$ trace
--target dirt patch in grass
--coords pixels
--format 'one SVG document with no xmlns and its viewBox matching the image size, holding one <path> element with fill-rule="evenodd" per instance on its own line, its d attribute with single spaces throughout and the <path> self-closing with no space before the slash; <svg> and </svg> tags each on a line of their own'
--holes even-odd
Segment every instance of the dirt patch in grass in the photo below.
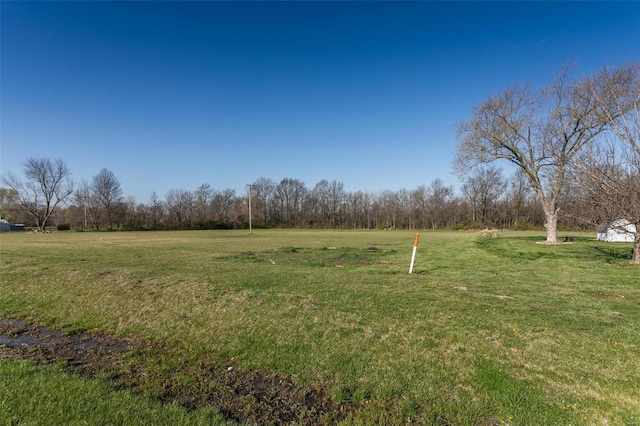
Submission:
<svg viewBox="0 0 640 426">
<path fill-rule="evenodd" d="M 598 298 L 609 299 L 613 299 L 624 300 L 626 296 L 622 295 L 605 292 L 595 292 L 591 294 Z"/>
<path fill-rule="evenodd" d="M 347 406 L 341 406 L 330 400 L 323 389 L 309 386 L 305 388 L 296 385 L 289 376 L 261 371 L 241 371 L 234 368 L 213 368 L 201 364 L 193 377 L 195 382 L 173 383 L 159 395 L 161 400 L 170 403 L 177 402 L 186 407 L 193 409 L 205 406 L 214 406 L 224 414 L 227 418 L 252 424 L 333 424 L 345 416 L 349 410 Z"/>
<path fill-rule="evenodd" d="M 354 409 L 348 405 L 335 403 L 331 400 L 326 386 L 316 385 L 301 386 L 296 384 L 292 378 L 285 375 L 261 371 L 241 371 L 233 365 L 213 366 L 203 362 L 198 365 L 186 365 L 167 374 L 147 373 L 144 366 L 132 365 L 131 359 L 126 356 L 128 351 L 144 347 L 144 343 L 130 339 L 120 339 L 100 333 L 79 333 L 70 335 L 14 320 L 0 319 L 0 359 L 28 360 L 40 363 L 57 365 L 69 372 L 90 378 L 107 377 L 120 386 L 136 392 L 151 392 L 165 403 L 177 403 L 189 409 L 214 407 L 229 419 L 256 424 L 281 424 L 285 423 L 308 424 L 333 424 L 347 417 Z"/>
<path fill-rule="evenodd" d="M 85 376 L 94 376 L 105 365 L 111 365 L 116 366 L 122 358 L 121 354 L 133 347 L 134 341 L 127 339 L 118 339 L 99 333 L 81 333 L 70 335 L 24 323 L 20 321 L 0 319 L 0 358 L 9 359 L 24 359 L 42 363 L 52 363 L 61 364 Z"/>
</svg>

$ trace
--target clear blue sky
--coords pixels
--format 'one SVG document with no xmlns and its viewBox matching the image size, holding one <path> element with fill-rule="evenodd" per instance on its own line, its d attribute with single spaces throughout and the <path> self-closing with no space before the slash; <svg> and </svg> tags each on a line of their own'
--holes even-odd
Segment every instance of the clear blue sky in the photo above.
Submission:
<svg viewBox="0 0 640 426">
<path fill-rule="evenodd" d="M 450 168 L 456 141 L 454 124 L 469 117 L 473 107 L 514 82 L 546 83 L 568 60 L 575 63 L 577 71 L 591 73 L 603 66 L 640 61 L 640 2 L 130 2 L 0 2 L 1 25 L 1 170 L 22 174 L 22 162 L 28 157 L 63 158 L 72 169 L 75 180 L 90 179 L 105 167 L 119 178 L 125 195 L 146 203 L 154 190 L 162 198 L 171 187 L 192 190 L 204 182 L 219 190 L 231 188 L 244 195 L 245 185 L 263 176 L 278 181 L 285 177 L 300 178 L 310 189 L 321 179 L 342 181 L 348 191 L 410 190 L 439 178 L 449 185 L 459 185 Z"/>
</svg>

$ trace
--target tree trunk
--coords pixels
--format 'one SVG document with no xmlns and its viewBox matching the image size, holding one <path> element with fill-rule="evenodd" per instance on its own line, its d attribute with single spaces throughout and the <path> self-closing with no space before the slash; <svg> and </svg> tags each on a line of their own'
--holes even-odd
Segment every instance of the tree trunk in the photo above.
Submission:
<svg viewBox="0 0 640 426">
<path fill-rule="evenodd" d="M 545 209 L 545 228 L 547 233 L 546 244 L 558 244 L 557 235 L 557 227 L 558 213 L 557 209 L 553 208 Z"/>
<path fill-rule="evenodd" d="M 633 264 L 640 264 L 640 230 L 639 232 L 635 234 L 634 245 L 631 262 Z"/>
</svg>

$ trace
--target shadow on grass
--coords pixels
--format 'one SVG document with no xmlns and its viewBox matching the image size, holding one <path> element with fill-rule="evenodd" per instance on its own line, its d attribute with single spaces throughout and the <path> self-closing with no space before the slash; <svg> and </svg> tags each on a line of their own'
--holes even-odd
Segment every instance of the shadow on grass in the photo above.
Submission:
<svg viewBox="0 0 640 426">
<path fill-rule="evenodd" d="M 508 234 L 500 238 L 504 238 L 516 241 L 525 241 L 533 243 L 544 243 L 546 240 L 545 236 L 541 235 L 527 236 L 509 236 Z M 577 236 L 566 234 L 566 235 L 560 232 L 557 237 L 559 242 L 564 243 L 567 237 L 570 237 L 572 241 L 569 242 L 574 243 L 593 241 L 594 239 L 590 237 L 581 236 Z"/>
<path fill-rule="evenodd" d="M 513 237 L 506 236 L 497 238 L 478 238 L 475 242 L 476 247 L 492 255 L 505 259 L 520 261 L 532 261 L 552 259 L 569 259 L 597 261 L 612 264 L 623 262 L 631 259 L 632 251 L 632 246 L 629 244 L 611 243 L 596 241 L 592 238 L 587 237 L 573 236 L 573 241 L 567 244 L 549 245 L 539 244 L 545 240 L 538 236 L 524 236 Z"/>
<path fill-rule="evenodd" d="M 394 249 L 382 249 L 375 246 L 369 246 L 366 248 L 340 247 L 307 248 L 286 246 L 276 250 L 257 252 L 248 251 L 221 256 L 215 259 L 244 263 L 268 263 L 276 265 L 299 265 L 313 267 L 357 267 L 383 264 L 386 258 L 393 257 L 398 251 Z"/>
<path fill-rule="evenodd" d="M 612 245 L 610 246 L 599 245 L 591 247 L 590 258 L 594 259 L 598 259 L 610 264 L 623 262 L 626 261 L 630 261 L 632 256 L 632 247 L 624 247 Z M 614 243 L 603 243 L 606 244 L 616 244 Z"/>
<path fill-rule="evenodd" d="M 431 274 L 436 271 L 438 270 L 445 269 L 449 269 L 448 267 L 444 266 L 435 266 L 435 267 L 420 269 L 414 269 L 412 273 L 413 274 L 422 275 L 426 275 Z"/>
<path fill-rule="evenodd" d="M 575 414 L 567 412 L 558 405 L 550 404 L 544 392 L 537 388 L 530 382 L 516 378 L 506 373 L 499 364 L 484 358 L 479 358 L 475 363 L 475 381 L 480 388 L 484 389 L 492 407 L 499 413 L 509 413 L 509 418 L 513 418 L 515 424 L 525 423 L 530 424 L 566 424 Z"/>
<path fill-rule="evenodd" d="M 545 250 L 543 246 L 533 244 L 540 241 L 538 237 L 494 238 L 490 238 L 484 237 L 476 239 L 475 246 L 490 254 L 506 259 L 524 261 L 535 261 L 541 259 L 557 259 L 565 256 L 555 251 Z"/>
</svg>

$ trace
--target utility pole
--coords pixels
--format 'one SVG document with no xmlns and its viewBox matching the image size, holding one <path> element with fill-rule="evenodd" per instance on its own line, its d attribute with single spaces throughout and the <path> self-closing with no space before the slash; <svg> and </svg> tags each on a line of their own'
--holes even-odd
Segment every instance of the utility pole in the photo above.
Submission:
<svg viewBox="0 0 640 426">
<path fill-rule="evenodd" d="M 245 185 L 248 187 L 248 196 L 249 216 L 249 226 L 250 236 L 252 233 L 252 218 L 251 199 L 251 191 L 252 185 L 250 184 Z"/>
</svg>

